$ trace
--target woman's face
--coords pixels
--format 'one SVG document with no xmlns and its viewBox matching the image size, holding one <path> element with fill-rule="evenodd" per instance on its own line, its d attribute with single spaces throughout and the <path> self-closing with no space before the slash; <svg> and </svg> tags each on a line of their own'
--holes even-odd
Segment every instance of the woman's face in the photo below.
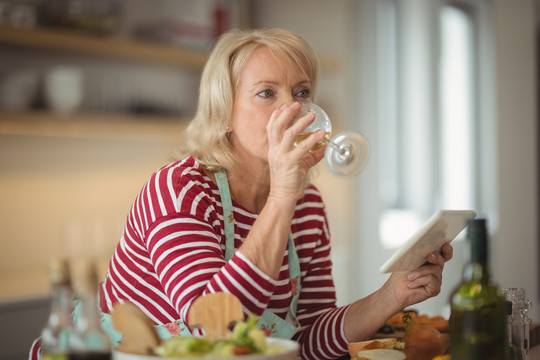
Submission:
<svg viewBox="0 0 540 360">
<path fill-rule="evenodd" d="M 262 46 L 255 50 L 246 63 L 240 73 L 233 108 L 231 125 L 232 135 L 232 143 L 234 150 L 242 159 L 253 158 L 266 162 L 268 158 L 268 146 L 266 126 L 272 112 L 284 104 L 290 104 L 295 101 L 300 102 L 311 101 L 311 81 L 302 72 L 297 65 L 284 59 L 280 55 L 274 54 L 266 47 Z"/>
</svg>

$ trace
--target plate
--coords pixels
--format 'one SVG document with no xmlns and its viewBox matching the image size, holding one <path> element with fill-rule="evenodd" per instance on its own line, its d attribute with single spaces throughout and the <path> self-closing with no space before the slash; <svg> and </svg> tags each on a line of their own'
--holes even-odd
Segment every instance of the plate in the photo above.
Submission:
<svg viewBox="0 0 540 360">
<path fill-rule="evenodd" d="M 219 360 L 295 360 L 299 359 L 298 353 L 299 351 L 299 344 L 296 342 L 291 340 L 274 338 L 268 338 L 266 343 L 270 346 L 274 346 L 277 345 L 283 347 L 286 351 L 276 354 L 257 354 L 223 358 Z M 180 358 L 166 358 L 158 356 L 143 355 L 131 354 L 113 350 L 113 360 L 191 360 L 200 360 L 205 358 L 188 358 L 184 357 Z"/>
<path fill-rule="evenodd" d="M 385 273 L 411 271 L 418 268 L 426 262 L 426 257 L 429 253 L 440 250 L 444 243 L 451 242 L 467 225 L 469 220 L 476 217 L 476 212 L 473 210 L 439 210 L 403 245 L 381 266 L 380 272 Z"/>
</svg>

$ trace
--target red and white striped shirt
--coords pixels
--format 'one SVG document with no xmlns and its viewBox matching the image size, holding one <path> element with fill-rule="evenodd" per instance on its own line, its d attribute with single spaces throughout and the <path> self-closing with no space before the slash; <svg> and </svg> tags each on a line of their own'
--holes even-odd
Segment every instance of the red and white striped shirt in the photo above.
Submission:
<svg viewBox="0 0 540 360">
<path fill-rule="evenodd" d="M 218 188 L 191 156 L 183 160 L 167 165 L 154 173 L 138 195 L 130 211 L 122 237 L 111 260 L 108 273 L 101 290 L 102 311 L 110 312 L 114 303 L 127 300 L 137 305 L 157 324 L 168 324 L 180 318 L 185 324 L 189 305 L 198 297 L 207 293 L 223 291 L 234 294 L 241 300 L 246 314 L 254 313 L 260 316 L 266 308 L 285 319 L 292 298 L 288 267 L 288 252 L 284 257 L 278 281 L 270 278 L 238 251 L 228 263 L 224 260 L 225 242 L 223 211 Z M 301 268 L 301 291 L 296 314 L 302 328 L 294 337 L 301 345 L 301 356 L 306 359 L 335 359 L 347 353 L 347 342 L 343 329 L 343 319 L 348 307 L 337 307 L 331 269 L 329 233 L 325 210 L 319 191 L 312 185 L 305 189 L 304 198 L 297 203 L 291 229 Z M 257 216 L 233 201 L 235 227 L 235 249 L 239 248 L 247 236 Z"/>
</svg>

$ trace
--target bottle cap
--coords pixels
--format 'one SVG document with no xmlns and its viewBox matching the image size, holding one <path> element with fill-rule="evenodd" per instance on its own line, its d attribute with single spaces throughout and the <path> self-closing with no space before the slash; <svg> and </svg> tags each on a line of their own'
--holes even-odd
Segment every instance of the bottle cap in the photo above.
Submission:
<svg viewBox="0 0 540 360">
<path fill-rule="evenodd" d="M 71 273 L 69 263 L 66 259 L 62 258 L 57 258 L 50 261 L 49 267 L 49 280 L 51 284 L 71 284 Z"/>
<path fill-rule="evenodd" d="M 486 219 L 480 218 L 476 218 L 478 219 L 470 219 L 468 222 L 468 230 L 469 238 L 480 238 L 485 239 L 487 231 L 486 230 L 486 226 L 487 222 Z"/>
</svg>

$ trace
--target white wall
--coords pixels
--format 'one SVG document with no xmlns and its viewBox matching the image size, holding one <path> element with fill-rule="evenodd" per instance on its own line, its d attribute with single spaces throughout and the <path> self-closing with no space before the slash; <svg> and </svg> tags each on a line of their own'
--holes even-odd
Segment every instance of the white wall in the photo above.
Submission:
<svg viewBox="0 0 540 360">
<path fill-rule="evenodd" d="M 538 175 L 540 160 L 538 156 L 539 137 L 538 116 L 538 79 L 537 68 L 538 64 L 535 13 L 535 8 L 532 0 L 522 0 L 514 1 L 494 0 L 493 24 L 495 39 L 496 102 L 497 144 L 497 180 L 496 194 L 499 214 L 498 225 L 494 235 L 493 268 L 496 278 L 503 287 L 525 287 L 528 296 L 533 302 L 532 316 L 535 321 L 540 320 L 540 310 L 539 287 L 540 278 L 538 265 L 540 257 L 538 228 L 540 220 L 538 191 L 540 181 Z"/>
</svg>

